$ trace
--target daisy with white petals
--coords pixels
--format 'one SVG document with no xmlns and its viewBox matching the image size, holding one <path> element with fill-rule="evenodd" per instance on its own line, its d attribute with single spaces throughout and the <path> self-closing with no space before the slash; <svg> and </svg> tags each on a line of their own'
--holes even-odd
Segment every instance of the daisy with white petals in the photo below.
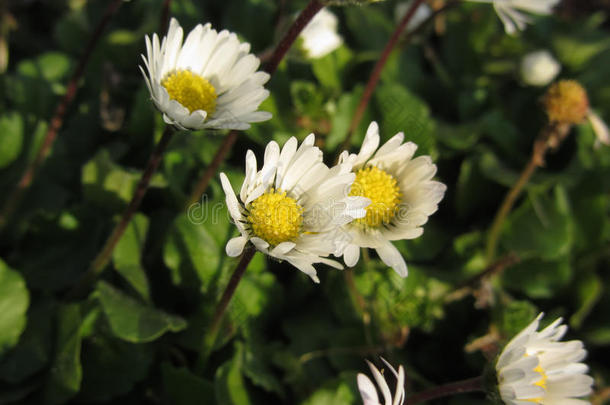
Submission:
<svg viewBox="0 0 610 405">
<path fill-rule="evenodd" d="M 273 141 L 266 146 L 263 168 L 257 171 L 257 163 L 254 153 L 249 150 L 246 155 L 246 175 L 240 191 L 238 200 L 228 179 L 224 173 L 220 175 L 229 211 L 241 235 L 230 240 L 225 249 L 229 256 L 239 256 L 249 240 L 259 251 L 280 260 L 285 260 L 311 277 L 315 282 L 319 282 L 313 263 L 322 263 L 341 269 L 342 264 L 326 258 L 329 254 L 340 255 L 340 242 L 345 236 L 341 230 L 341 226 L 365 215 L 365 208 L 371 201 L 361 197 L 349 197 L 347 193 L 355 177 L 351 170 L 351 165 L 346 163 L 330 168 L 323 163 L 321 150 L 314 146 L 314 135 L 310 134 L 298 148 L 296 138 L 290 138 L 281 150 L 277 143 Z"/>
<path fill-rule="evenodd" d="M 302 42 L 302 48 L 308 58 L 320 58 L 332 52 L 341 46 L 343 39 L 338 33 L 338 18 L 332 13 L 323 7 L 302 31 L 300 35 Z"/>
<path fill-rule="evenodd" d="M 531 23 L 531 18 L 522 12 L 525 12 L 542 15 L 550 15 L 554 7 L 558 4 L 560 0 L 469 0 L 475 2 L 492 3 L 496 12 L 504 25 L 506 33 L 512 35 L 519 31 L 524 30 L 527 24 Z"/>
<path fill-rule="evenodd" d="M 558 319 L 541 331 L 537 332 L 542 312 L 535 320 L 508 343 L 499 357 L 496 367 L 500 395 L 503 401 L 509 405 L 541 404 L 550 405 L 586 405 L 588 401 L 576 398 L 589 395 L 592 390 L 593 379 L 587 375 L 588 367 L 580 362 L 586 357 L 586 352 L 581 341 L 576 340 L 564 342 L 559 342 L 567 330 L 567 325 L 561 325 L 562 319 Z"/>
<path fill-rule="evenodd" d="M 446 185 L 432 180 L 437 169 L 429 156 L 413 157 L 418 146 L 411 142 L 403 143 L 404 133 L 398 133 L 379 148 L 380 138 L 377 122 L 371 122 L 359 153 L 350 155 L 346 151 L 341 154 L 339 162 L 352 164 L 356 177 L 349 195 L 366 197 L 372 201 L 368 207 L 366 216 L 343 227 L 350 237 L 344 249 L 345 264 L 351 267 L 358 263 L 361 247 L 375 249 L 383 262 L 394 269 L 402 277 L 407 277 L 407 267 L 403 258 L 391 241 L 417 238 L 424 232 L 422 227 L 436 210 L 446 191 Z"/>
<path fill-rule="evenodd" d="M 402 365 L 399 366 L 398 373 L 385 359 L 381 358 L 382 360 L 397 380 L 395 393 L 393 399 L 388 385 L 382 373 L 371 363 L 367 361 L 375 380 L 380 389 L 384 399 L 384 405 L 403 405 L 406 395 L 404 386 L 405 378 L 405 373 Z M 358 386 L 364 405 L 381 405 L 375 385 L 366 375 L 359 373 L 357 379 Z"/>
<path fill-rule="evenodd" d="M 269 93 L 263 86 L 269 79 L 269 74 L 257 70 L 260 64 L 259 58 L 250 53 L 250 44 L 240 42 L 235 34 L 225 30 L 218 32 L 211 28 L 211 24 L 198 25 L 189 33 L 183 44 L 183 31 L 178 22 L 172 18 L 167 36 L 161 42 L 155 33 L 152 38 L 146 37 L 147 56 L 142 55 L 146 69 L 140 68 L 144 76 L 154 104 L 163 113 L 164 121 L 181 129 L 248 129 L 251 122 L 265 121 L 271 118 L 271 113 L 257 110 L 262 101 L 268 97 Z"/>
</svg>

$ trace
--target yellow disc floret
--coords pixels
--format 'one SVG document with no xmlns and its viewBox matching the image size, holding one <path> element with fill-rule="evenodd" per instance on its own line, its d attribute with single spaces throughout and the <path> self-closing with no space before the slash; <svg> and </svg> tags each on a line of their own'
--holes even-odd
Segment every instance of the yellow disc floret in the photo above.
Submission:
<svg viewBox="0 0 610 405">
<path fill-rule="evenodd" d="M 168 92 L 170 99 L 175 100 L 188 109 L 190 113 L 199 110 L 203 110 L 207 112 L 208 117 L 212 115 L 216 108 L 216 101 L 217 97 L 216 90 L 208 80 L 188 70 L 178 70 L 169 73 L 162 79 L 161 84 Z"/>
<path fill-rule="evenodd" d="M 296 200 L 286 195 L 286 192 L 272 189 L 263 194 L 250 203 L 248 207 L 249 214 L 247 218 L 251 226 L 252 232 L 258 237 L 268 242 L 271 246 L 275 246 L 283 242 L 289 241 L 293 241 L 300 235 L 303 218 L 303 208 L 298 204 Z"/>
<path fill-rule="evenodd" d="M 362 218 L 355 220 L 356 223 L 373 227 L 377 227 L 383 223 L 389 223 L 394 216 L 397 210 L 401 200 L 401 194 L 396 179 L 386 172 L 374 166 L 370 166 L 356 171 L 356 177 L 350 192 L 350 196 L 360 196 L 365 197 L 371 200 L 371 204 L 366 209 L 366 216 Z"/>
<path fill-rule="evenodd" d="M 539 365 L 533 370 L 536 372 L 540 374 L 541 376 L 540 380 L 537 381 L 533 384 L 540 387 L 546 391 L 547 387 L 546 383 L 548 378 L 543 368 Z M 538 404 L 542 404 L 543 402 L 543 398 L 541 397 L 535 397 L 537 398 L 524 399 L 522 400 Z"/>
<path fill-rule="evenodd" d="M 586 91 L 579 83 L 573 80 L 562 80 L 552 85 L 547 91 L 543 99 L 545 109 L 550 121 L 568 124 L 578 124 L 584 121 L 589 111 L 589 103 Z"/>
</svg>

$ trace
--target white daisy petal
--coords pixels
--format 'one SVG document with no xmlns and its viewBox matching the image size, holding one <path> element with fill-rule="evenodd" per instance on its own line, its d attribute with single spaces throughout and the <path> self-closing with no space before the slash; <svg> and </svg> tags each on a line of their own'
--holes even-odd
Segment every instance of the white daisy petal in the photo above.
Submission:
<svg viewBox="0 0 610 405">
<path fill-rule="evenodd" d="M 196 26 L 187 36 L 183 44 L 184 33 L 176 19 L 172 18 L 168 32 L 161 42 L 156 34 L 145 38 L 147 56 L 143 57 L 146 70 L 141 69 L 155 106 L 162 112 L 165 122 L 181 129 L 248 129 L 251 122 L 259 122 L 272 118 L 269 113 L 256 110 L 268 96 L 269 92 L 262 87 L 270 76 L 264 72 L 255 72 L 261 63 L 257 57 L 248 53 L 250 46 L 239 42 L 236 34 L 225 31 L 218 33 L 208 24 Z"/>
<path fill-rule="evenodd" d="M 330 53 L 339 47 L 343 42 L 343 38 L 337 33 L 338 19 L 334 14 L 323 7 L 302 31 L 299 36 L 302 40 L 302 47 L 306 55 L 310 58 L 320 58 Z"/>
<path fill-rule="evenodd" d="M 384 376 L 372 363 L 367 360 L 366 361 L 372 373 L 376 383 L 380 390 L 384 399 L 384 405 L 403 405 L 406 395 L 404 386 L 405 374 L 403 366 L 399 366 L 398 373 L 385 359 L 381 359 L 390 371 L 390 373 L 396 377 L 396 389 L 393 396 Z M 364 405 L 380 405 L 379 397 L 374 384 L 366 375 L 359 373 L 357 379 L 358 388 Z"/>
<path fill-rule="evenodd" d="M 527 24 L 531 23 L 531 19 L 519 10 L 529 13 L 544 15 L 548 15 L 552 13 L 554 7 L 558 4 L 560 0 L 468 0 L 472 2 L 487 3 L 493 4 L 495 10 L 504 25 L 505 30 L 509 35 L 513 35 L 519 31 L 524 30 Z"/>
</svg>

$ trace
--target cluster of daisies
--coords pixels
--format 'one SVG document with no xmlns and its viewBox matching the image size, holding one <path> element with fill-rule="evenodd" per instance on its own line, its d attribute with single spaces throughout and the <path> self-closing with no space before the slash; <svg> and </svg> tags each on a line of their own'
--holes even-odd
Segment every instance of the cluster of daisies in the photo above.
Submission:
<svg viewBox="0 0 610 405">
<path fill-rule="evenodd" d="M 423 233 L 423 226 L 437 209 L 446 191 L 445 185 L 433 179 L 438 169 L 429 156 L 415 156 L 417 145 L 405 141 L 403 132 L 396 134 L 382 145 L 378 125 L 371 122 L 358 154 L 343 151 L 334 166 L 326 165 L 322 152 L 315 144 L 315 137 L 312 133 L 300 143 L 293 136 L 281 147 L 275 141 L 268 142 L 260 170 L 255 154 L 248 150 L 245 159 L 245 178 L 237 194 L 223 172 L 220 177 L 229 212 L 240 234 L 226 244 L 228 256 L 239 256 L 245 249 L 254 248 L 278 260 L 287 262 L 319 282 L 314 264 L 322 264 L 341 269 L 344 265 L 331 257 L 340 258 L 350 268 L 358 263 L 362 247 L 374 249 L 382 261 L 403 277 L 407 277 L 407 265 L 393 241 L 417 238 Z M 146 40 L 147 55 L 142 69 L 153 103 L 161 112 L 166 123 L 180 129 L 248 129 L 251 123 L 271 119 L 271 114 L 257 109 L 270 93 L 264 87 L 270 75 L 259 70 L 260 60 L 250 52 L 250 44 L 239 41 L 235 33 L 213 30 L 210 24 L 196 26 L 186 37 L 177 21 L 172 18 L 167 35 L 161 42 L 156 34 Z M 560 318 L 538 333 L 541 315 L 507 344 L 495 363 L 496 377 L 494 389 L 506 404 L 589 404 L 578 398 L 590 394 L 593 381 L 583 360 L 586 354 L 581 341 L 559 342 L 567 329 Z M 336 34 L 337 18 L 324 9 L 302 35 L 301 46 L 309 57 L 321 57 L 341 44 L 343 40 Z M 530 20 L 517 9 L 548 15 L 558 0 L 470 0 L 493 3 L 509 34 L 521 28 Z M 386 405 L 402 405 L 405 400 L 405 371 L 401 365 L 397 370 L 383 360 L 396 380 L 396 388 L 393 396 L 382 372 L 368 363 Z M 364 405 L 381 404 L 375 384 L 363 374 L 359 374 L 358 384 Z"/>
</svg>

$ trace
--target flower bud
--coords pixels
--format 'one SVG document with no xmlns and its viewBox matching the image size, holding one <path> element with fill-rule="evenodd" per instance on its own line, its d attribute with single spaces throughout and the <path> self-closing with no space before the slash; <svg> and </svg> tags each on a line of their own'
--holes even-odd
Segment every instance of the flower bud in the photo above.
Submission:
<svg viewBox="0 0 610 405">
<path fill-rule="evenodd" d="M 561 69 L 561 66 L 548 50 L 541 50 L 529 53 L 523 57 L 520 68 L 522 80 L 528 85 L 537 86 L 545 86 L 555 79 Z"/>
<path fill-rule="evenodd" d="M 543 104 L 550 122 L 557 122 L 563 124 L 578 124 L 583 122 L 586 118 L 589 111 L 589 103 L 586 91 L 579 83 L 573 80 L 561 80 L 550 87 L 547 91 L 543 99 Z"/>
</svg>

